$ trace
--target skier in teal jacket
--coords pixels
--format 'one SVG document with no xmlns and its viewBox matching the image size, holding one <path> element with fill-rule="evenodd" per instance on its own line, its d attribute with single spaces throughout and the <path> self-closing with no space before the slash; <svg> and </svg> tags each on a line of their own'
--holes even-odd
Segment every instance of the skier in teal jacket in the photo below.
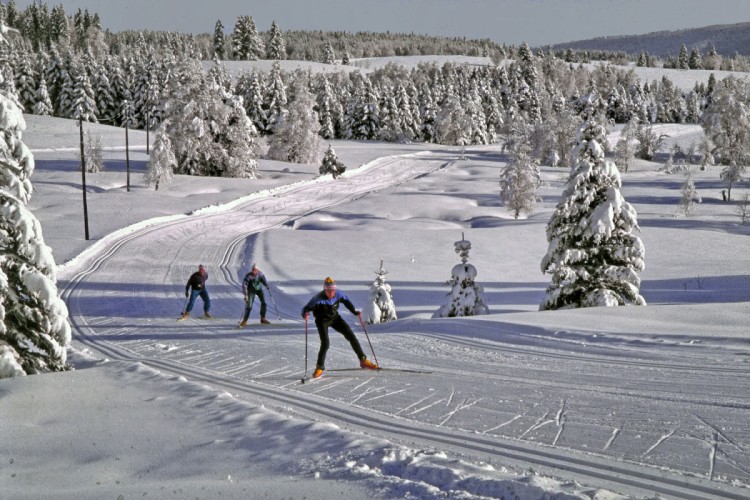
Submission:
<svg viewBox="0 0 750 500">
<path fill-rule="evenodd" d="M 263 287 L 270 291 L 268 283 L 265 276 L 254 263 L 250 271 L 245 276 L 243 280 L 242 286 L 245 303 L 246 304 L 242 321 L 239 326 L 245 327 L 254 302 L 255 296 L 258 296 L 261 304 L 260 309 L 260 323 L 265 324 L 271 324 L 266 318 L 267 304 L 264 296 Z"/>
</svg>

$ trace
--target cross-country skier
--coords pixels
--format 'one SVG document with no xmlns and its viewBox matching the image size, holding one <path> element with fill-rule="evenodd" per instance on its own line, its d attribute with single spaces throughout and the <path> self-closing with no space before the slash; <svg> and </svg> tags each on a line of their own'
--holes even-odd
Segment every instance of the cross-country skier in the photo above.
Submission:
<svg viewBox="0 0 750 500">
<path fill-rule="evenodd" d="M 185 296 L 190 298 L 186 308 L 180 319 L 181 320 L 185 319 L 189 316 L 194 304 L 196 297 L 200 296 L 204 304 L 204 318 L 212 318 L 209 312 L 210 308 L 210 298 L 206 286 L 206 282 L 208 278 L 208 274 L 204 265 L 199 265 L 198 271 L 192 274 L 188 280 L 185 289 Z"/>
<path fill-rule="evenodd" d="M 266 278 L 254 262 L 250 271 L 245 276 L 243 280 L 242 287 L 245 304 L 244 316 L 239 326 L 245 327 L 254 302 L 256 294 L 260 301 L 260 323 L 265 324 L 270 324 L 266 317 L 267 306 L 263 290 L 263 285 L 270 292 L 269 286 Z"/>
<path fill-rule="evenodd" d="M 327 277 L 324 282 L 324 289 L 313 296 L 307 304 L 302 308 L 302 316 L 306 321 L 312 311 L 320 338 L 320 348 L 318 354 L 316 368 L 313 374 L 313 378 L 319 378 L 325 369 L 325 359 L 329 345 L 328 328 L 331 327 L 340 333 L 348 340 L 359 359 L 361 368 L 378 369 L 378 365 L 368 360 L 351 328 L 338 313 L 338 307 L 341 302 L 353 315 L 360 316 L 361 312 L 357 310 L 347 296 L 337 289 L 335 282 L 331 277 Z"/>
</svg>

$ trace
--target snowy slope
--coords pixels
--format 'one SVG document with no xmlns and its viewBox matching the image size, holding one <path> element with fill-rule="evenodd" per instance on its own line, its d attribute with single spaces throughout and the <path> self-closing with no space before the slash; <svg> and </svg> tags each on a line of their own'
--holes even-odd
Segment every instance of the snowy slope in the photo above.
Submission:
<svg viewBox="0 0 750 500">
<path fill-rule="evenodd" d="M 164 495 L 164 491 L 192 497 L 421 497 L 616 498 L 621 495 L 643 498 L 746 498 L 750 493 L 749 385 L 746 327 L 750 304 L 748 229 L 720 199 L 717 171 L 694 172 L 704 202 L 689 219 L 679 213 L 680 176 L 657 173 L 659 165 L 642 162 L 623 177 L 623 194 L 638 212 L 647 254 L 642 289 L 649 307 L 537 312 L 547 280 L 538 269 L 546 248 L 544 227 L 563 187 L 565 171 L 545 168 L 544 200 L 529 218 L 517 221 L 499 204 L 497 179 L 506 158 L 491 146 L 467 150 L 467 161 L 445 147 L 417 154 L 425 145 L 334 143 L 338 155 L 349 167 L 343 179 L 317 179 L 316 166 L 260 162 L 265 174 L 261 181 L 181 178 L 158 194 L 142 188 L 143 152 L 134 154 L 134 190 L 124 191 L 123 151 L 112 150 L 108 172 L 89 177 L 95 241 L 83 242 L 79 182 L 70 153 L 55 147 L 52 134 L 34 135 L 49 122 L 32 117 L 25 141 L 38 158 L 32 207 L 61 266 L 59 277 L 73 323 L 76 372 L 0 381 L 0 421 L 10 457 L 0 470 L 0 487 L 14 498 Z M 433 373 L 334 371 L 357 365 L 343 338 L 333 333 L 324 379 L 300 385 L 307 355 L 310 370 L 319 344 L 313 327 L 299 317 L 300 308 L 330 274 L 358 305 L 362 304 L 381 257 L 385 262 L 400 321 L 364 328 L 344 311 L 365 349 L 385 367 L 425 370 Z M 446 299 L 451 267 L 459 261 L 452 244 L 463 235 L 473 243 L 470 261 L 476 266 L 493 314 L 469 319 L 428 319 Z M 242 308 L 239 280 L 255 261 L 271 281 L 274 302 L 269 304 L 270 327 L 259 327 L 254 309 L 248 329 L 236 330 Z M 200 262 L 207 265 L 215 320 L 174 321 L 184 305 L 184 283 Z"/>
</svg>

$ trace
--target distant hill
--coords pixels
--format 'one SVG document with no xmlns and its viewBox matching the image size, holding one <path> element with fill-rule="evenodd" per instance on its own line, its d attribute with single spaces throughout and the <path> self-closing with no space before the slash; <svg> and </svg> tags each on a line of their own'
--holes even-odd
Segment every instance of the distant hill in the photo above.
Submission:
<svg viewBox="0 0 750 500">
<path fill-rule="evenodd" d="M 686 46 L 689 52 L 694 48 L 698 49 L 702 55 L 706 54 L 712 44 L 721 56 L 732 56 L 736 53 L 750 57 L 750 22 L 743 23 L 718 25 L 672 31 L 661 31 L 638 35 L 603 37 L 557 44 L 550 46 L 556 50 L 563 50 L 569 48 L 576 50 L 597 50 L 625 52 L 631 54 L 637 54 L 644 52 L 662 57 L 670 56 L 677 57 L 682 43 Z"/>
</svg>

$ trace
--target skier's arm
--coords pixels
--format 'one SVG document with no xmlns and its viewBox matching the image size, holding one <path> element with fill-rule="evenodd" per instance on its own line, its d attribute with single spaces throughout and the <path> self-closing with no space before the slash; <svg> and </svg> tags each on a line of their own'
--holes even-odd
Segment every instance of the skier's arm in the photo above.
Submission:
<svg viewBox="0 0 750 500">
<path fill-rule="evenodd" d="M 249 273 L 245 275 L 245 276 L 242 283 L 242 289 L 243 295 L 246 301 L 248 300 L 247 288 L 249 280 L 250 275 Z"/>
<path fill-rule="evenodd" d="M 357 317 L 360 313 L 355 307 L 348 297 L 342 294 L 341 302 L 345 305 L 345 306 L 353 315 L 357 315 Z"/>
<path fill-rule="evenodd" d="M 308 314 L 312 311 L 317 300 L 317 295 L 314 295 L 302 309 L 301 314 L 303 318 L 307 319 Z"/>
</svg>

